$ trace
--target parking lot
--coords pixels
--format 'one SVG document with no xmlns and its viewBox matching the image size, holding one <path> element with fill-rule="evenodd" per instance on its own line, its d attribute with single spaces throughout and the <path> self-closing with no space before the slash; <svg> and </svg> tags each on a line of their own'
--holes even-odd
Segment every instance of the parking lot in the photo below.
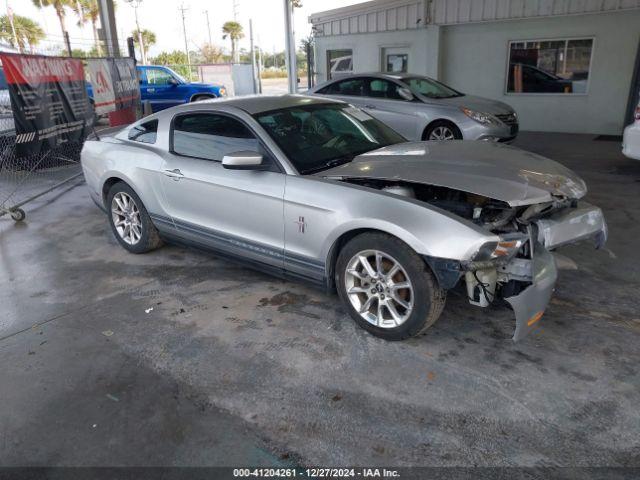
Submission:
<svg viewBox="0 0 640 480">
<path fill-rule="evenodd" d="M 5 317 L 0 318 L 0 445 L 3 465 L 214 465 L 577 466 L 637 466 L 640 462 L 640 373 L 640 312 L 637 305 L 640 286 L 640 164 L 620 155 L 620 141 L 602 141 L 588 135 L 523 133 L 515 144 L 557 160 L 582 175 L 589 187 L 588 200 L 603 208 L 611 231 L 607 249 L 596 251 L 587 243 L 560 249 L 562 269 L 555 296 L 537 331 L 518 344 L 511 341 L 515 321 L 505 307 L 482 310 L 469 306 L 464 298 L 450 295 L 443 316 L 425 336 L 403 342 L 387 343 L 356 327 L 334 296 L 304 285 L 275 279 L 209 255 L 172 246 L 141 256 L 130 255 L 116 243 L 103 213 L 91 202 L 83 183 L 31 206 L 24 224 L 0 217 L 0 299 Z"/>
</svg>

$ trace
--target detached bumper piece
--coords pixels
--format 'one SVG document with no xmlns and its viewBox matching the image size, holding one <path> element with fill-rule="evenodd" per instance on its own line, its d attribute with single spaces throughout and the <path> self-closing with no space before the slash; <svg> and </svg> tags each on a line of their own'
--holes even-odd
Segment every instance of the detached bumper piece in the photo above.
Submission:
<svg viewBox="0 0 640 480">
<path fill-rule="evenodd" d="M 535 222 L 538 228 L 538 240 L 546 249 L 554 249 L 563 245 L 589 239 L 593 240 L 596 248 L 602 248 L 606 242 L 608 234 L 606 223 L 601 209 L 581 201 L 576 208 L 565 210 Z"/>
<path fill-rule="evenodd" d="M 517 295 L 505 298 L 514 310 L 516 321 L 516 328 L 512 340 L 517 341 L 523 338 L 536 328 L 550 300 L 554 290 L 557 277 L 557 269 L 553 255 L 538 244 L 532 261 L 531 259 L 532 277 L 532 284 Z"/>
</svg>

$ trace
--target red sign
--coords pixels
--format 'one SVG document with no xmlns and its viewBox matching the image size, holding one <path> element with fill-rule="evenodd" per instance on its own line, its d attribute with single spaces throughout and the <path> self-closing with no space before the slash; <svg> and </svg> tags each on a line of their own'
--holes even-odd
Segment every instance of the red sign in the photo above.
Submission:
<svg viewBox="0 0 640 480">
<path fill-rule="evenodd" d="M 2 55 L 2 62 L 7 82 L 11 84 L 28 84 L 32 85 L 41 83 L 58 82 L 84 81 L 84 72 L 81 60 L 68 58 L 39 56 L 33 55 Z"/>
</svg>

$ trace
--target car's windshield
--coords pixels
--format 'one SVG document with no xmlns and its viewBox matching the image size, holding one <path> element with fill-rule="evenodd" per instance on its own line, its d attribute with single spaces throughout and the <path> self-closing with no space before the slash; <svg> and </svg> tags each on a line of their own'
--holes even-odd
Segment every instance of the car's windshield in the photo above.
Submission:
<svg viewBox="0 0 640 480">
<path fill-rule="evenodd" d="M 179 83 L 188 83 L 185 79 L 184 77 L 183 77 L 173 70 L 171 68 L 167 67 L 167 69 L 176 80 L 178 80 Z"/>
<path fill-rule="evenodd" d="M 284 152 L 301 175 L 319 171 L 351 161 L 357 155 L 386 146 L 407 141 L 403 137 L 388 127 L 359 109 L 343 104 L 317 104 L 281 109 L 255 115 L 257 120 Z"/>
<path fill-rule="evenodd" d="M 408 85 L 411 91 L 420 95 L 430 98 L 449 98 L 462 96 L 465 95 L 441 83 L 426 77 L 411 77 L 402 79 L 403 82 Z"/>
</svg>

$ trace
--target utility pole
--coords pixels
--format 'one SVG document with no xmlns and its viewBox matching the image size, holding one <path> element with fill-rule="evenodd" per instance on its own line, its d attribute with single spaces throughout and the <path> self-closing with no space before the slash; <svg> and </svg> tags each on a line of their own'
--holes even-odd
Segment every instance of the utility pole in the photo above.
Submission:
<svg viewBox="0 0 640 480">
<path fill-rule="evenodd" d="M 143 0 L 124 0 L 128 3 L 130 3 L 134 10 L 135 20 L 137 32 L 138 41 L 140 50 L 142 64 L 147 64 L 146 51 L 146 46 L 145 48 L 143 37 L 138 18 L 137 11 L 142 1 Z"/>
<path fill-rule="evenodd" d="M 297 64 L 294 33 L 293 30 L 293 6 L 290 0 L 284 0 L 285 28 L 285 57 L 288 79 L 288 85 L 289 93 L 296 93 L 297 89 Z"/>
<path fill-rule="evenodd" d="M 13 11 L 9 5 L 9 4 L 8 0 L 6 2 L 6 4 L 7 16 L 9 20 L 11 28 L 15 46 L 18 50 L 20 52 L 22 51 L 20 46 L 15 28 L 14 21 Z"/>
<path fill-rule="evenodd" d="M 210 26 L 208 10 L 206 10 L 204 11 L 206 18 L 207 27 L 208 33 L 209 45 L 212 45 L 211 29 Z"/>
<path fill-rule="evenodd" d="M 108 55 L 112 57 L 120 57 L 120 53 L 115 18 L 115 12 L 113 2 L 113 0 L 98 0 L 98 2 L 100 13 L 100 22 L 104 31 L 107 47 Z"/>
<path fill-rule="evenodd" d="M 239 0 L 233 0 L 233 17 L 235 22 L 238 22 L 239 10 Z"/>
<path fill-rule="evenodd" d="M 253 87 L 253 92 L 258 94 L 258 89 L 256 73 L 257 73 L 255 51 L 253 39 L 253 31 L 252 20 L 250 17 L 249 22 L 249 35 L 250 39 L 251 59 Z"/>
<path fill-rule="evenodd" d="M 184 36 L 185 48 L 185 52 L 187 57 L 188 75 L 188 80 L 191 81 L 191 65 L 187 36 L 185 20 L 185 12 L 189 9 L 184 7 L 184 4 L 181 4 L 180 10 L 182 17 L 183 28 Z"/>
</svg>

